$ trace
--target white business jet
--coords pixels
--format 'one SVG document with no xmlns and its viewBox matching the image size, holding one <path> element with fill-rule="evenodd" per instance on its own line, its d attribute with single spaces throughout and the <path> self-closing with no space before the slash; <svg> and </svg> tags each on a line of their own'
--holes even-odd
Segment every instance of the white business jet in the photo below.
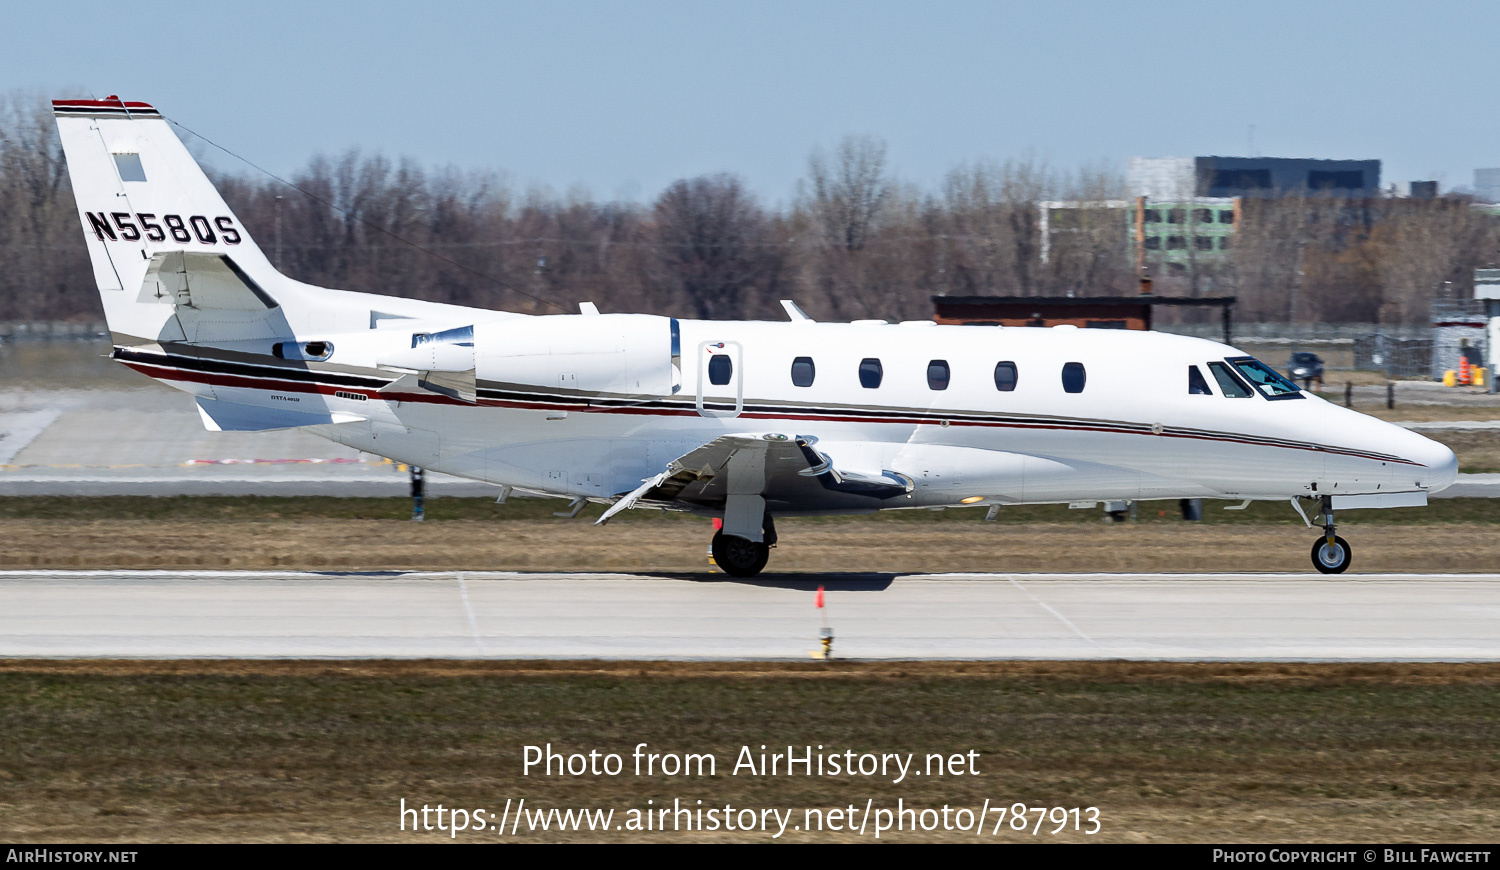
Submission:
<svg viewBox="0 0 1500 870">
<path fill-rule="evenodd" d="M 607 505 L 600 524 L 627 508 L 667 509 L 723 519 L 711 547 L 717 564 L 732 576 L 758 574 L 777 540 L 772 517 L 869 513 L 877 510 L 1187 498 L 1288 501 L 1311 527 L 1301 500 L 1312 499 L 1324 527 L 1311 552 L 1317 571 L 1338 574 L 1350 565 L 1351 547 L 1335 533 L 1335 508 L 1418 506 L 1457 477 L 1450 449 L 1407 430 L 1309 396 L 1266 365 L 1225 344 L 1152 332 L 936 325 L 930 321 L 818 323 L 784 301 L 790 322 L 707 322 L 637 314 L 602 314 L 586 302 L 579 314 L 532 316 L 310 286 L 278 273 L 157 111 L 148 104 L 111 99 L 53 104 L 117 361 L 192 395 L 209 430 L 302 429 L 376 455 L 517 491 Z"/>
</svg>

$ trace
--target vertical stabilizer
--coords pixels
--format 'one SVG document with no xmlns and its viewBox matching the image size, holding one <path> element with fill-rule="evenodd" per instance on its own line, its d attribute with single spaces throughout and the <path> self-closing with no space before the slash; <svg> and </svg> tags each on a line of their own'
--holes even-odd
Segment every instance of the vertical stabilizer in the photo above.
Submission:
<svg viewBox="0 0 1500 870">
<path fill-rule="evenodd" d="M 140 293 L 155 256 L 166 251 L 226 256 L 256 285 L 274 297 L 284 282 L 160 113 L 147 103 L 127 102 L 113 96 L 106 99 L 54 101 L 53 106 L 87 245 L 109 326 L 119 340 L 138 339 L 152 341 L 179 333 L 171 298 Z"/>
</svg>

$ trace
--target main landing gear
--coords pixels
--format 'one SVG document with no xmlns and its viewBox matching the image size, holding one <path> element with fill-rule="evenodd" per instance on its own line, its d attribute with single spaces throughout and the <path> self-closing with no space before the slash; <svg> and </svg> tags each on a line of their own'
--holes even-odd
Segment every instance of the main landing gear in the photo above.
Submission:
<svg viewBox="0 0 1500 870">
<path fill-rule="evenodd" d="M 763 541 L 755 542 L 742 537 L 725 534 L 721 529 L 712 537 L 711 550 L 715 565 L 729 575 L 735 577 L 752 577 L 761 572 L 767 564 L 770 550 L 776 543 L 776 535 L 772 518 L 767 514 L 764 521 Z"/>
<path fill-rule="evenodd" d="M 1311 557 L 1314 567 L 1323 574 L 1342 574 L 1349 566 L 1352 556 L 1352 551 L 1346 540 L 1336 535 L 1331 496 L 1325 495 L 1321 497 L 1321 511 L 1324 530 L 1324 536 L 1315 543 L 1311 552 Z"/>
</svg>

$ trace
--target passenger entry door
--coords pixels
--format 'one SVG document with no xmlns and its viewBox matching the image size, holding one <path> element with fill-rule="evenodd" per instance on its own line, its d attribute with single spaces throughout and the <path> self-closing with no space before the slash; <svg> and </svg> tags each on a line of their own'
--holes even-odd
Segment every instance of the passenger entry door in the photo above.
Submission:
<svg viewBox="0 0 1500 870">
<path fill-rule="evenodd" d="M 743 411 L 743 356 L 741 344 L 731 341 L 701 342 L 698 349 L 696 407 L 699 414 L 706 417 L 736 417 Z"/>
</svg>

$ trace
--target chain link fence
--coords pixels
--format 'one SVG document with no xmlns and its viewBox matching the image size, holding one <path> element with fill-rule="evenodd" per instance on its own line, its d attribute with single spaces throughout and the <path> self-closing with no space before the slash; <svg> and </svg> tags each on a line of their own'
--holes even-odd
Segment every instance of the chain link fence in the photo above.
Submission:
<svg viewBox="0 0 1500 870">
<path fill-rule="evenodd" d="M 51 339 L 90 339 L 109 335 L 108 326 L 103 322 L 35 321 L 0 321 L 0 340 Z"/>
<path fill-rule="evenodd" d="M 1379 334 L 1354 339 L 1354 368 L 1358 370 L 1383 372 L 1388 379 L 1429 378 L 1432 365 L 1434 343 L 1433 339 L 1402 339 Z"/>
</svg>

